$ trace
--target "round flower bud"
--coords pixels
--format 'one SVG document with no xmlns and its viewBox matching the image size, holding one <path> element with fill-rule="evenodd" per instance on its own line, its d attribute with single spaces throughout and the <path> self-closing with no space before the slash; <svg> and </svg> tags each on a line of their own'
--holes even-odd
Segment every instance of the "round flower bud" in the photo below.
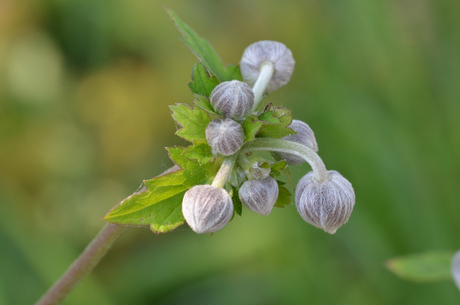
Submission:
<svg viewBox="0 0 460 305">
<path fill-rule="evenodd" d="M 297 209 L 302 218 L 307 222 L 333 235 L 339 227 L 348 221 L 355 203 L 355 196 L 352 184 L 336 171 L 328 171 L 330 179 L 324 182 L 317 182 L 314 178 L 313 172 L 307 173 L 299 182 L 296 189 L 295 196 Z"/>
<path fill-rule="evenodd" d="M 239 191 L 239 197 L 242 203 L 251 210 L 259 214 L 264 215 L 269 215 L 274 206 L 279 194 L 278 184 L 275 179 L 270 176 L 262 180 L 249 180 L 243 183 Z"/>
<path fill-rule="evenodd" d="M 239 150 L 242 146 L 244 142 L 245 136 L 244 131 L 241 125 L 231 119 L 216 119 L 210 122 L 206 129 L 206 139 L 208 143 L 214 151 L 223 155 L 228 156 L 233 154 Z"/>
<path fill-rule="evenodd" d="M 182 212 L 187 223 L 196 233 L 213 233 L 223 228 L 231 220 L 233 213 L 233 205 L 231 197 L 226 190 L 209 185 L 197 185 L 188 190 L 183 197 L 182 206 Z"/>
<path fill-rule="evenodd" d="M 286 84 L 290 79 L 294 69 L 295 62 L 292 55 L 292 52 L 282 43 L 274 41 L 261 41 L 254 43 L 247 47 L 244 52 L 240 64 L 240 69 L 244 80 L 251 86 L 253 86 L 258 78 L 260 70 L 260 66 L 265 62 L 269 62 L 274 65 L 275 71 L 273 76 L 268 85 L 266 92 L 271 92 Z"/>
<path fill-rule="evenodd" d="M 283 139 L 301 144 L 306 146 L 316 152 L 318 151 L 318 146 L 315 138 L 314 133 L 311 128 L 307 124 L 302 121 L 298 120 L 293 120 L 291 124 L 288 127 L 294 130 L 298 134 L 294 134 L 283 137 Z M 278 153 L 282 159 L 286 159 L 288 165 L 296 165 L 304 163 L 306 161 L 302 158 L 291 154 L 283 153 Z"/>
<path fill-rule="evenodd" d="M 457 287 L 460 291 L 460 251 L 458 251 L 455 255 L 452 262 L 452 274 Z"/>
<path fill-rule="evenodd" d="M 247 84 L 237 80 L 223 82 L 214 88 L 210 97 L 210 102 L 214 110 L 220 114 L 233 119 L 241 119 L 248 116 L 254 104 L 254 94 L 251 88 Z"/>
</svg>

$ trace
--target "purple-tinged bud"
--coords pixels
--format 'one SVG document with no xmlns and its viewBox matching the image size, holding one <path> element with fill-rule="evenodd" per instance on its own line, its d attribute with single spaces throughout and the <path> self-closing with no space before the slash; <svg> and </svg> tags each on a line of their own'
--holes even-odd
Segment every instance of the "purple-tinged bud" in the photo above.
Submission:
<svg viewBox="0 0 460 305">
<path fill-rule="evenodd" d="M 275 72 L 267 87 L 266 92 L 268 93 L 276 90 L 287 83 L 290 79 L 294 69 L 295 62 L 292 55 L 292 52 L 282 43 L 274 41 L 260 41 L 255 43 L 254 43 L 247 47 L 244 52 L 240 64 L 240 68 L 243 78 L 250 86 L 254 85 L 259 76 L 260 68 L 264 62 L 269 62 L 274 65 Z"/>
<path fill-rule="evenodd" d="M 228 118 L 237 119 L 242 119 L 248 116 L 254 103 L 254 94 L 251 88 L 247 84 L 237 80 L 223 82 L 215 87 L 210 96 L 210 102 L 214 110 Z"/>
<path fill-rule="evenodd" d="M 316 152 L 318 151 L 318 146 L 315 138 L 314 133 L 310 127 L 305 122 L 298 120 L 293 120 L 291 124 L 288 127 L 294 130 L 298 134 L 294 134 L 283 137 L 283 139 L 301 144 L 306 146 Z M 304 163 L 306 161 L 302 158 L 291 154 L 285 153 L 278 153 L 282 159 L 286 159 L 287 165 L 296 165 Z"/>
<path fill-rule="evenodd" d="M 216 119 L 210 122 L 206 129 L 206 139 L 211 148 L 216 152 L 221 154 L 225 156 L 229 156 L 233 154 L 239 150 L 242 146 L 245 139 L 245 135 L 242 126 L 233 120 L 228 118 L 224 119 Z"/>
<path fill-rule="evenodd" d="M 182 212 L 186 221 L 193 231 L 200 234 L 205 233 L 213 233 L 223 228 L 231 220 L 233 213 L 233 205 L 231 197 L 226 190 L 216 187 L 208 185 L 197 185 L 188 190 L 183 197 L 182 206 Z"/>
<path fill-rule="evenodd" d="M 460 290 L 460 251 L 458 251 L 455 255 L 452 262 L 452 275 L 454 279 L 454 281 L 458 289 Z"/>
<path fill-rule="evenodd" d="M 296 189 L 295 197 L 297 209 L 302 218 L 307 222 L 333 235 L 339 227 L 348 221 L 355 203 L 355 194 L 351 183 L 336 171 L 328 171 L 330 179 L 324 182 L 317 182 L 314 178 L 313 172 L 306 174 L 299 182 Z"/>
<path fill-rule="evenodd" d="M 239 191 L 239 197 L 242 203 L 251 210 L 259 214 L 264 215 L 269 215 L 273 208 L 277 200 L 279 192 L 278 185 L 275 179 L 270 176 L 262 180 L 249 180 L 243 183 Z"/>
</svg>

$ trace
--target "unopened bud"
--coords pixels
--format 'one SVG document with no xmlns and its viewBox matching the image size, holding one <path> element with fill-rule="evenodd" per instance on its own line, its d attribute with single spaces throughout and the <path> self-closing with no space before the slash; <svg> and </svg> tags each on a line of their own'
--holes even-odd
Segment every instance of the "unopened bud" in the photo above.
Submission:
<svg viewBox="0 0 460 305">
<path fill-rule="evenodd" d="M 254 94 L 251 88 L 247 84 L 237 80 L 223 82 L 214 88 L 210 97 L 210 102 L 214 110 L 228 118 L 237 119 L 241 119 L 248 116 L 254 103 Z"/>
<path fill-rule="evenodd" d="M 270 62 L 275 67 L 275 72 L 268 85 L 266 92 L 268 93 L 273 91 L 286 84 L 290 79 L 294 69 L 295 62 L 292 55 L 292 52 L 282 43 L 274 41 L 260 41 L 255 43 L 254 43 L 247 47 L 244 52 L 240 64 L 240 68 L 243 78 L 250 86 L 254 85 L 259 76 L 260 68 L 264 62 Z"/>
<path fill-rule="evenodd" d="M 458 289 L 460 290 L 460 251 L 458 251 L 455 255 L 452 262 L 452 275 L 454 279 L 454 281 Z"/>
<path fill-rule="evenodd" d="M 269 215 L 275 204 L 277 200 L 279 192 L 278 185 L 275 179 L 270 176 L 262 180 L 249 180 L 243 183 L 239 191 L 239 197 L 242 203 L 251 210 L 259 214 L 264 215 Z"/>
<path fill-rule="evenodd" d="M 298 134 L 294 134 L 283 137 L 283 139 L 301 144 L 306 146 L 316 152 L 318 151 L 318 146 L 315 138 L 314 133 L 310 127 L 305 122 L 298 120 L 293 120 L 291 124 L 288 127 L 294 130 Z M 278 153 L 282 159 L 286 159 L 287 165 L 296 165 L 301 164 L 306 161 L 302 158 L 291 154 L 283 153 Z"/>
<path fill-rule="evenodd" d="M 231 220 L 233 213 L 233 205 L 231 197 L 226 190 L 208 185 L 197 185 L 188 190 L 183 197 L 182 206 L 182 213 L 189 226 L 197 233 L 213 233 L 223 228 Z"/>
<path fill-rule="evenodd" d="M 333 235 L 339 227 L 348 221 L 355 203 L 355 196 L 352 184 L 336 171 L 328 171 L 330 179 L 323 182 L 315 181 L 313 172 L 307 173 L 299 182 L 296 189 L 295 197 L 297 209 L 302 218 L 307 222 Z"/>
<path fill-rule="evenodd" d="M 245 136 L 244 131 L 241 125 L 231 119 L 228 118 L 224 119 L 216 119 L 210 122 L 206 129 L 206 139 L 211 148 L 216 152 L 221 154 L 225 156 L 229 156 L 233 154 L 239 150 L 242 146 L 244 142 Z"/>
</svg>

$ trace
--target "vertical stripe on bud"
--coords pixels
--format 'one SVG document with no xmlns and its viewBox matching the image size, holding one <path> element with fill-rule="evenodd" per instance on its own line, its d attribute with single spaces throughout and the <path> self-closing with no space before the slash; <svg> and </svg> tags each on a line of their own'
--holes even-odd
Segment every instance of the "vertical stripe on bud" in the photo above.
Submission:
<svg viewBox="0 0 460 305">
<path fill-rule="evenodd" d="M 239 191 L 239 197 L 242 203 L 251 210 L 259 214 L 264 215 L 269 215 L 275 204 L 277 200 L 279 192 L 278 185 L 275 179 L 270 176 L 262 180 L 249 180 L 243 183 Z"/>
<path fill-rule="evenodd" d="M 188 190 L 183 197 L 182 206 L 182 212 L 186 221 L 195 233 L 213 233 L 223 228 L 230 220 L 233 214 L 233 205 L 231 197 L 226 190 L 208 185 L 197 185 Z"/>
<path fill-rule="evenodd" d="M 242 146 L 244 142 L 245 136 L 244 131 L 241 125 L 231 119 L 228 118 L 224 119 L 216 119 L 210 122 L 206 129 L 206 140 L 213 150 L 225 156 L 229 156 L 233 154 L 239 150 Z"/>
<path fill-rule="evenodd" d="M 301 144 L 306 146 L 316 152 L 318 151 L 318 147 L 315 136 L 313 130 L 309 126 L 309 125 L 302 121 L 298 120 L 293 120 L 291 124 L 288 127 L 294 130 L 298 134 L 294 134 L 283 137 L 283 139 Z M 279 153 L 281 158 L 286 160 L 289 165 L 296 165 L 304 163 L 306 161 L 302 158 L 291 154 L 283 153 Z"/>
<path fill-rule="evenodd" d="M 348 221 L 355 203 L 355 194 L 351 183 L 336 171 L 328 171 L 330 179 L 324 182 L 317 182 L 314 178 L 313 172 L 307 173 L 299 182 L 296 189 L 295 198 L 298 211 L 302 218 L 307 222 L 333 235 L 339 227 Z"/>
<path fill-rule="evenodd" d="M 254 103 L 254 94 L 251 88 L 247 84 L 236 80 L 224 82 L 215 87 L 210 96 L 210 102 L 214 110 L 228 118 L 237 119 L 241 119 L 248 116 Z"/>
<path fill-rule="evenodd" d="M 293 58 L 292 53 L 283 43 L 274 41 L 260 41 L 255 43 L 254 43 L 247 47 L 244 52 L 240 64 L 240 69 L 244 80 L 251 86 L 253 86 L 258 78 L 260 70 L 260 66 L 265 62 L 269 62 L 273 64 L 275 69 L 275 73 L 269 83 L 266 92 L 268 93 L 273 91 L 286 84 L 290 79 L 294 69 L 295 62 Z"/>
</svg>

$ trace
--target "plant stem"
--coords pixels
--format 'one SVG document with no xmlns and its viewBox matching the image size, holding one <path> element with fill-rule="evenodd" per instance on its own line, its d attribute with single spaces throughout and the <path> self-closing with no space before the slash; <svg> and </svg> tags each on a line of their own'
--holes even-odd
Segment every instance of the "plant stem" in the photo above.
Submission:
<svg viewBox="0 0 460 305">
<path fill-rule="evenodd" d="M 36 304 L 37 305 L 50 305 L 59 304 L 78 283 L 83 278 L 90 273 L 99 262 L 105 255 L 115 241 L 127 230 L 127 226 L 122 226 L 109 223 L 104 227 L 85 249 L 81 254 L 54 285 L 48 290 Z"/>
<path fill-rule="evenodd" d="M 270 62 L 263 62 L 260 67 L 260 72 L 258 78 L 255 83 L 253 88 L 254 96 L 254 104 L 252 110 L 252 112 L 258 111 L 257 110 L 262 100 L 263 95 L 265 92 L 267 87 L 275 72 L 275 70 L 274 65 Z"/>
<path fill-rule="evenodd" d="M 117 225 L 108 223 L 88 245 L 80 255 L 66 271 L 40 299 L 35 305 L 45 305 L 58 304 L 63 301 L 66 297 L 78 283 L 82 279 L 89 274 L 105 255 L 112 245 L 128 228 L 127 226 Z M 176 164 L 159 175 L 160 176 L 181 169 Z"/>
<path fill-rule="evenodd" d="M 325 166 L 323 162 L 319 156 L 312 150 L 306 146 L 295 142 L 280 139 L 264 138 L 256 138 L 256 140 L 252 142 L 247 143 L 241 148 L 240 153 L 245 153 L 250 151 L 259 150 L 271 151 L 287 153 L 298 156 L 306 160 L 311 166 L 315 176 L 315 180 L 319 182 L 323 182 L 329 180 L 329 175 Z"/>
<path fill-rule="evenodd" d="M 232 155 L 225 158 L 222 165 L 219 170 L 214 179 L 212 183 L 212 186 L 222 188 L 228 180 L 232 172 L 234 166 L 236 162 L 236 159 L 238 155 L 238 153 L 236 153 Z"/>
</svg>

